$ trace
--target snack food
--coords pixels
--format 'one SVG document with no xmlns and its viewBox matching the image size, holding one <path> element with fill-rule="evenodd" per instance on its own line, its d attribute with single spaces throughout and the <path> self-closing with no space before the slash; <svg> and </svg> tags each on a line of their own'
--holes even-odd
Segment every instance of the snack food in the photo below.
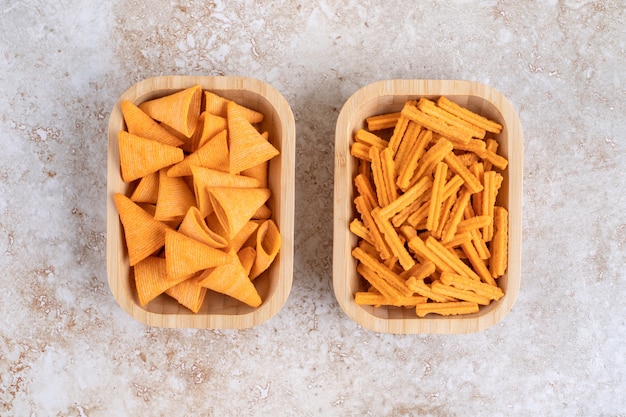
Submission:
<svg viewBox="0 0 626 417">
<path fill-rule="evenodd" d="M 448 315 L 471 314 L 504 295 L 496 280 L 506 272 L 507 254 L 507 211 L 498 202 L 498 192 L 503 181 L 508 161 L 498 153 L 498 143 L 490 136 L 501 131 L 502 125 L 462 107 L 444 96 L 436 100 L 424 98 L 406 101 L 401 111 L 367 117 L 365 121 L 366 128 L 357 129 L 350 154 L 359 160 L 359 169 L 354 178 L 356 214 L 349 228 L 359 239 L 351 254 L 357 261 L 357 271 L 370 287 L 368 291 L 356 291 L 354 295 L 356 304 L 415 308 L 418 318 L 430 314 Z"/>
<path fill-rule="evenodd" d="M 199 312 L 208 291 L 220 292 L 252 307 L 259 307 L 263 301 L 252 280 L 265 273 L 278 255 L 281 239 L 268 202 L 273 193 L 267 184 L 268 162 L 280 153 L 272 144 L 266 132 L 260 132 L 255 124 L 263 121 L 263 114 L 195 86 L 139 104 L 126 101 L 121 103 L 126 129 L 132 129 L 135 134 L 123 129 L 119 133 L 120 168 L 124 181 L 129 183 L 129 196 L 116 192 L 113 197 L 120 217 L 140 306 L 144 306 L 162 294 L 167 294 L 195 313 Z"/>
</svg>

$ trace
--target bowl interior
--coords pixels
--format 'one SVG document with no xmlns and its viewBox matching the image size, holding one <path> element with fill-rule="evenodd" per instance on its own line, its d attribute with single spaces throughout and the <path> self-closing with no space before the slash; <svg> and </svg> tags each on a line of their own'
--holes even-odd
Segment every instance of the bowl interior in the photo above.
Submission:
<svg viewBox="0 0 626 417">
<path fill-rule="evenodd" d="M 499 321 L 510 309 L 517 295 L 519 284 L 519 232 L 518 221 L 521 217 L 521 132 L 518 119 L 500 100 L 504 98 L 490 96 L 498 93 L 488 88 L 489 94 L 485 94 L 485 86 L 476 93 L 472 92 L 475 83 L 420 82 L 403 81 L 390 84 L 373 84 L 355 93 L 345 105 L 338 119 L 336 136 L 336 169 L 334 286 L 337 299 L 348 316 L 359 324 L 376 331 L 398 333 L 464 333 L 481 330 Z M 503 181 L 496 203 L 507 208 L 510 214 L 509 225 L 509 265 L 506 273 L 497 281 L 505 294 L 501 299 L 481 308 L 478 313 L 463 316 L 445 317 L 432 314 L 420 319 L 411 308 L 361 306 L 354 303 L 354 294 L 359 291 L 367 291 L 367 286 L 355 271 L 357 263 L 349 252 L 357 245 L 357 238 L 349 230 L 349 223 L 357 213 L 354 207 L 355 190 L 352 182 L 358 168 L 356 159 L 350 156 L 349 149 L 356 131 L 365 127 L 365 118 L 374 115 L 399 111 L 407 100 L 424 97 L 436 100 L 441 95 L 477 113 L 503 124 L 501 134 L 491 136 L 499 142 L 499 154 L 509 159 L 509 165 L 503 173 Z M 512 152 L 512 147 L 518 148 L 516 152 Z"/>
<path fill-rule="evenodd" d="M 252 308 L 232 298 L 209 290 L 199 313 L 193 313 L 168 296 L 163 294 L 144 306 L 140 306 L 135 286 L 132 270 L 129 266 L 122 227 L 114 205 L 110 207 L 113 193 L 120 192 L 128 195 L 134 186 L 123 182 L 120 175 L 117 147 L 117 132 L 125 127 L 118 101 L 111 114 L 108 133 L 109 145 L 108 178 L 108 254 L 109 283 L 116 300 L 127 312 L 140 321 L 155 326 L 174 327 L 239 328 L 253 326 L 273 316 L 285 302 L 291 286 L 293 249 L 293 180 L 295 137 L 293 115 L 286 101 L 274 90 L 259 81 L 234 77 L 159 77 L 142 81 L 125 92 L 119 100 L 128 99 L 136 104 L 172 93 L 196 84 L 202 85 L 203 89 L 211 91 L 264 114 L 264 120 L 259 125 L 260 131 L 268 131 L 270 142 L 282 153 L 269 163 L 268 184 L 273 193 L 267 203 L 272 212 L 272 218 L 280 228 L 282 244 L 280 252 L 271 267 L 254 281 L 263 303 L 259 308 Z"/>
</svg>

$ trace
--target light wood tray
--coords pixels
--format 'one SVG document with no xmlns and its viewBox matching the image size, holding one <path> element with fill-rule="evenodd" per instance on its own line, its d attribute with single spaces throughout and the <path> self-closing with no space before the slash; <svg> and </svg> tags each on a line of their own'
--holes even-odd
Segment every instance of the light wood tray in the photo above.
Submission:
<svg viewBox="0 0 626 417">
<path fill-rule="evenodd" d="M 107 219 L 107 265 L 109 286 L 114 297 L 123 310 L 139 321 L 152 326 L 176 328 L 206 328 L 219 329 L 252 327 L 261 323 L 275 315 L 283 306 L 291 289 L 293 274 L 294 190 L 295 170 L 295 123 L 292 111 L 286 100 L 272 87 L 258 80 L 243 77 L 161 76 L 144 80 L 134 85 L 121 95 L 111 112 L 108 128 Z M 263 113 L 265 117 L 260 129 L 268 131 L 271 143 L 280 151 L 280 156 L 270 161 L 268 185 L 273 195 L 267 203 L 280 230 L 282 243 L 279 255 L 269 270 L 254 281 L 264 303 L 255 309 L 226 296 L 209 291 L 201 310 L 196 314 L 179 305 L 175 300 L 166 295 L 160 296 L 142 308 L 139 303 L 124 241 L 123 231 L 112 195 L 118 192 L 128 195 L 133 191 L 121 178 L 117 135 L 125 126 L 120 107 L 121 100 L 130 100 L 136 104 L 172 93 L 197 84 L 224 97 Z"/>
<path fill-rule="evenodd" d="M 387 80 L 371 84 L 359 90 L 350 97 L 343 107 L 337 120 L 335 144 L 334 213 L 333 282 L 335 295 L 341 307 L 350 319 L 370 330 L 381 332 L 405 334 L 428 333 L 469 333 L 483 330 L 502 320 L 512 307 L 518 295 L 520 285 L 521 265 L 522 184 L 523 176 L 523 137 L 519 118 L 512 106 L 502 94 L 483 84 L 465 81 L 435 80 Z M 349 230 L 349 223 L 355 217 L 353 180 L 357 167 L 356 160 L 350 154 L 349 149 L 355 132 L 364 126 L 365 117 L 378 114 L 399 111 L 407 100 L 421 97 L 438 98 L 442 94 L 459 104 L 502 124 L 504 130 L 495 137 L 499 144 L 499 153 L 509 159 L 508 167 L 503 174 L 504 179 L 498 197 L 498 203 L 509 210 L 509 240 L 507 273 L 497 281 L 505 294 L 500 300 L 482 308 L 479 312 L 471 315 L 446 317 L 431 315 L 419 319 L 413 309 L 361 306 L 354 303 L 354 293 L 366 290 L 363 281 L 356 272 L 356 262 L 350 254 L 358 239 Z"/>
</svg>

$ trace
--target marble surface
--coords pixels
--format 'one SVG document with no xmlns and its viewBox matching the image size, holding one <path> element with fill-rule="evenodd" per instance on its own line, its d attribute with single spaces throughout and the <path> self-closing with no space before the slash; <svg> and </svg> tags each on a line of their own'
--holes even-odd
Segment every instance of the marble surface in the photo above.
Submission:
<svg viewBox="0 0 626 417">
<path fill-rule="evenodd" d="M 511 415 L 626 416 L 626 175 L 626 71 L 626 12 L 622 1 L 552 0 L 534 2 L 446 0 L 424 2 L 290 1 L 87 1 L 1 0 L 0 5 L 0 289 L 0 416 L 279 416 L 410 416 Z M 484 82 L 505 94 L 520 114 L 525 140 L 522 288 L 515 306 L 503 322 L 483 332 L 469 335 L 392 335 L 369 332 L 347 319 L 332 292 L 332 216 L 334 124 L 343 102 L 359 88 L 371 82 L 391 78 L 463 79 Z M 294 282 L 288 302 L 274 318 L 255 328 L 241 331 L 173 330 L 146 327 L 125 315 L 108 290 L 105 259 L 106 128 L 109 112 L 118 96 L 132 84 L 151 75 L 250 75 L 274 85 L 291 104 L 297 121 L 296 220 Z"/>
</svg>

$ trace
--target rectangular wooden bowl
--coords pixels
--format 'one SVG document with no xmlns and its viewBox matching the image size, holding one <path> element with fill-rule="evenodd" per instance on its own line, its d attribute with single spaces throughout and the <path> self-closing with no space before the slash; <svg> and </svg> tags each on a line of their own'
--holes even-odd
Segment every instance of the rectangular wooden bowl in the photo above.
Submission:
<svg viewBox="0 0 626 417">
<path fill-rule="evenodd" d="M 503 95 L 486 85 L 474 82 L 446 80 L 385 80 L 368 85 L 355 92 L 347 101 L 340 112 L 336 126 L 335 152 L 333 281 L 335 295 L 341 307 L 349 318 L 365 328 L 379 332 L 403 334 L 423 334 L 434 333 L 445 334 L 477 332 L 496 324 L 510 311 L 517 297 L 520 285 L 521 263 L 522 184 L 523 176 L 523 138 L 519 118 L 511 105 Z M 364 306 L 355 304 L 354 293 L 366 290 L 363 280 L 356 272 L 357 263 L 350 254 L 358 239 L 349 231 L 349 224 L 356 214 L 353 201 L 355 194 L 353 180 L 357 167 L 356 159 L 350 155 L 350 146 L 356 131 L 365 126 L 364 119 L 374 115 L 399 111 L 407 100 L 423 97 L 435 99 L 442 95 L 474 111 L 503 125 L 503 131 L 494 138 L 499 142 L 499 153 L 509 160 L 508 168 L 503 172 L 504 179 L 496 202 L 509 210 L 509 239 L 507 272 L 497 281 L 505 295 L 499 300 L 481 308 L 478 313 L 465 316 L 439 316 L 431 314 L 423 318 L 417 317 L 414 309 Z"/>
<path fill-rule="evenodd" d="M 140 81 L 123 93 L 111 112 L 108 128 L 107 217 L 107 262 L 108 280 L 111 291 L 117 302 L 129 315 L 141 322 L 151 326 L 175 328 L 207 328 L 214 329 L 247 328 L 260 324 L 275 315 L 283 306 L 291 289 L 293 274 L 294 192 L 295 168 L 295 122 L 291 108 L 282 95 L 271 86 L 258 80 L 242 77 L 182 76 L 159 76 Z M 120 104 L 123 100 L 129 100 L 136 104 L 199 84 L 204 88 L 245 106 L 263 113 L 265 117 L 260 127 L 269 133 L 270 142 L 280 151 L 280 155 L 270 161 L 268 185 L 272 192 L 268 205 L 272 211 L 272 218 L 279 227 L 282 242 L 279 254 L 270 269 L 254 281 L 264 303 L 259 308 L 252 308 L 227 296 L 208 291 L 204 304 L 198 313 L 194 313 L 179 304 L 167 295 L 161 295 L 144 307 L 140 306 L 124 240 L 123 231 L 113 198 L 114 193 L 123 193 L 129 195 L 132 191 L 129 184 L 123 182 L 121 177 L 117 135 L 125 126 Z"/>
</svg>

